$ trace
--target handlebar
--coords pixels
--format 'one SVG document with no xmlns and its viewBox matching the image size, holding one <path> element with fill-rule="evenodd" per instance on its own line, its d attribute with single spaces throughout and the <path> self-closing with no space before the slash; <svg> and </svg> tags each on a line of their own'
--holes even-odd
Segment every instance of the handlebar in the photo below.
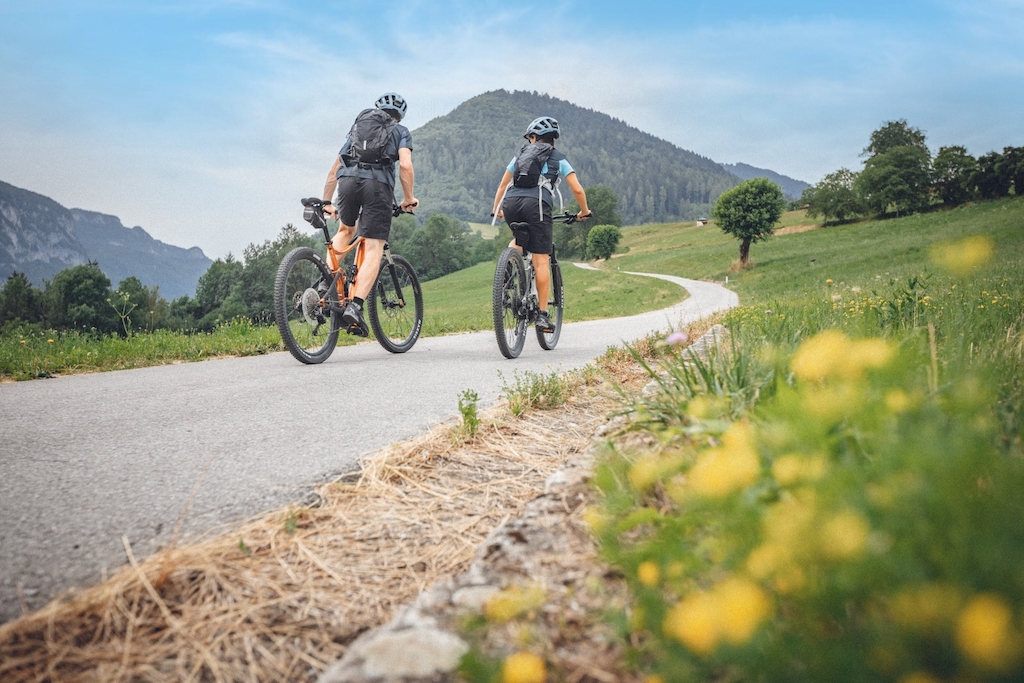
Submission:
<svg viewBox="0 0 1024 683">
<path fill-rule="evenodd" d="M 553 216 L 552 220 L 561 222 L 568 225 L 581 220 L 589 220 L 592 216 L 592 212 L 588 213 L 583 219 L 578 219 L 576 214 L 572 214 L 567 211 L 560 215 Z"/>
</svg>

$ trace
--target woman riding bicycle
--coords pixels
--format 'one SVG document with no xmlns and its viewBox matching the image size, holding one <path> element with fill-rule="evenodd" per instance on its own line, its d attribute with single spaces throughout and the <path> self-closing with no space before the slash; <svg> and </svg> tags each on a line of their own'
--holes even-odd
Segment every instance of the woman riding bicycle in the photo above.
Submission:
<svg viewBox="0 0 1024 683">
<path fill-rule="evenodd" d="M 536 119 L 530 123 L 524 136 L 529 141 L 510 162 L 503 175 L 495 196 L 492 214 L 510 223 L 526 223 L 529 236 L 525 247 L 530 252 L 534 269 L 540 314 L 536 322 L 537 328 L 545 332 L 553 332 L 553 326 L 547 312 L 550 283 L 550 256 L 553 252 L 552 189 L 564 177 L 580 207 L 577 219 L 584 220 L 590 216 L 585 192 L 565 155 L 554 149 L 555 141 L 559 136 L 559 124 L 554 118 L 545 116 Z M 538 175 L 535 168 L 531 174 L 528 167 L 533 160 L 540 161 Z M 522 247 L 513 239 L 508 246 L 522 252 Z"/>
</svg>

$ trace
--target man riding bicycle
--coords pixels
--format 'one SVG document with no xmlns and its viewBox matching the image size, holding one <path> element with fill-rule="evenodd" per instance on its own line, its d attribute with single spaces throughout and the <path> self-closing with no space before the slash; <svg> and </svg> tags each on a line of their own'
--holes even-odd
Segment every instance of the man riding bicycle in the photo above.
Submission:
<svg viewBox="0 0 1024 683">
<path fill-rule="evenodd" d="M 405 116 L 407 104 L 399 94 L 388 92 L 375 101 L 375 109 L 364 110 L 357 118 L 330 171 L 323 191 L 323 201 L 331 202 L 337 189 L 336 207 L 328 205 L 324 213 L 338 217 L 341 226 L 333 239 L 333 247 L 339 251 L 353 240 L 358 222 L 358 235 L 365 238 L 365 256 L 357 276 L 352 300 L 342 313 L 341 320 L 350 333 L 368 337 L 368 328 L 363 317 L 363 305 L 376 279 L 385 244 L 390 234 L 393 211 L 396 161 L 403 192 L 401 210 L 411 212 L 418 203 L 413 194 L 414 176 L 411 135 L 408 129 L 399 123 Z"/>
<path fill-rule="evenodd" d="M 544 332 L 553 332 L 554 328 L 547 311 L 550 286 L 550 256 L 553 252 L 552 189 L 559 180 L 565 179 L 580 207 L 577 219 L 584 220 L 590 216 L 586 195 L 572 167 L 564 154 L 554 149 L 555 141 L 560 135 L 559 124 L 554 118 L 545 116 L 536 119 L 530 123 L 524 136 L 528 142 L 510 162 L 503 175 L 495 196 L 492 213 L 508 223 L 523 223 L 527 225 L 529 238 L 526 247 L 531 254 L 535 277 L 540 313 L 536 322 L 537 328 Z M 539 162 L 539 175 L 527 171 L 525 161 L 527 157 Z M 514 237 L 508 246 L 522 252 Z"/>
</svg>

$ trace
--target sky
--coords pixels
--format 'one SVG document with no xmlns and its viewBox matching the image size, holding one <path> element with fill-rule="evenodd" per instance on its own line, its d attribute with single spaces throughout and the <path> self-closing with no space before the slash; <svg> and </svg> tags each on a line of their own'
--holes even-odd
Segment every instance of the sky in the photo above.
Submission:
<svg viewBox="0 0 1024 683">
<path fill-rule="evenodd" d="M 413 130 L 476 95 L 496 89 L 537 91 L 604 113 L 719 163 L 747 163 L 811 183 L 842 167 L 859 171 L 870 134 L 887 121 L 901 119 L 922 130 L 933 153 L 941 146 L 964 145 L 973 156 L 1024 144 L 1024 0 L 864 0 L 857 2 L 690 0 L 523 0 L 397 0 L 391 3 L 339 0 L 0 0 L 0 180 L 50 197 L 65 206 L 117 215 L 126 226 L 140 225 L 155 238 L 180 247 L 199 246 L 210 258 L 240 257 L 246 245 L 273 239 L 287 222 L 302 226 L 300 197 L 321 195 L 325 177 L 355 114 L 388 90 L 402 94 L 410 105 L 404 124 Z"/>
</svg>

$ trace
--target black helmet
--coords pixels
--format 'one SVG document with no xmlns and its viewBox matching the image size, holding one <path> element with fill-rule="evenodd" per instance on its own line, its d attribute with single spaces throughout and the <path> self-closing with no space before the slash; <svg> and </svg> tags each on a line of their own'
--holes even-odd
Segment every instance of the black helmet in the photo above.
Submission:
<svg viewBox="0 0 1024 683">
<path fill-rule="evenodd" d="M 523 137 L 528 139 L 532 134 L 538 137 L 553 133 L 555 138 L 559 138 L 559 124 L 554 118 L 545 116 L 537 118 L 530 123 Z"/>
<path fill-rule="evenodd" d="M 390 92 L 384 94 L 375 102 L 375 106 L 380 109 L 395 112 L 399 120 L 403 119 L 407 109 L 407 105 L 403 97 L 396 93 Z"/>
</svg>

